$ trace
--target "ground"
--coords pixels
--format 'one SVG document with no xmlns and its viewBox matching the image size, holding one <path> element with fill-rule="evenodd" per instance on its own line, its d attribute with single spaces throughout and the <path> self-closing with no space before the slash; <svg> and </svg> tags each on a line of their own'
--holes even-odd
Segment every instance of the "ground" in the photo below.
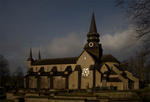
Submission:
<svg viewBox="0 0 150 102">
<path fill-rule="evenodd" d="M 114 101 L 113 102 L 117 100 L 117 101 L 122 102 L 122 100 L 124 101 L 128 99 L 131 100 L 143 100 L 141 101 L 135 101 L 138 102 L 150 102 L 150 87 L 144 87 L 146 88 L 134 91 L 123 91 L 107 90 L 94 90 L 94 92 L 91 90 L 86 90 L 66 91 L 68 92 L 61 91 L 57 91 L 44 93 L 40 93 L 41 95 L 38 94 L 38 93 L 34 93 L 38 96 L 27 96 L 28 100 L 33 99 L 39 99 L 36 101 L 39 102 L 41 101 L 37 101 L 40 100 L 43 98 L 46 99 L 55 99 L 53 100 L 62 99 L 63 97 L 64 101 L 70 99 L 70 98 L 72 99 L 76 99 L 85 100 L 85 99 L 89 100 L 93 99 L 97 100 L 105 98 L 109 98 Z M 12 102 L 14 101 L 6 100 L 0 100 L 0 102 Z M 22 96 L 17 93 L 17 94 L 14 95 L 16 96 Z M 59 102 L 61 102 L 60 100 Z"/>
<path fill-rule="evenodd" d="M 2 101 L 0 98 L 0 102 L 13 102 L 15 101 L 3 99 Z"/>
<path fill-rule="evenodd" d="M 142 98 L 143 102 L 150 102 L 150 87 L 146 87 L 143 89 L 141 89 L 137 91 L 138 95 Z"/>
</svg>

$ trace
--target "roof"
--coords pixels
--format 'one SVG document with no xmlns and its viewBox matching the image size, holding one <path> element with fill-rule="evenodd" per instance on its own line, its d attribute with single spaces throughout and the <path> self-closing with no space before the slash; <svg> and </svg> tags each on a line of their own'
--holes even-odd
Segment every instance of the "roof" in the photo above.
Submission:
<svg viewBox="0 0 150 102">
<path fill-rule="evenodd" d="M 59 64 L 76 64 L 76 62 L 78 58 L 79 57 L 68 57 L 66 58 L 61 58 L 49 59 L 35 60 L 32 65 L 46 65 Z"/>
<path fill-rule="evenodd" d="M 33 61 L 32 65 L 45 65 L 60 64 L 76 64 L 77 61 L 80 56 L 78 57 L 71 57 L 61 58 L 47 59 L 37 60 Z M 101 59 L 103 63 L 104 62 L 119 62 L 116 58 L 111 55 L 103 55 Z M 90 57 L 93 57 L 93 59 L 95 59 L 94 56 L 93 56 L 88 52 L 86 53 L 88 53 L 92 56 Z"/>
<path fill-rule="evenodd" d="M 109 78 L 108 81 L 111 82 L 120 82 L 122 81 L 118 78 Z"/>
<path fill-rule="evenodd" d="M 103 55 L 101 59 L 102 62 L 116 62 L 120 63 L 115 57 L 109 54 L 107 55 Z"/>
</svg>

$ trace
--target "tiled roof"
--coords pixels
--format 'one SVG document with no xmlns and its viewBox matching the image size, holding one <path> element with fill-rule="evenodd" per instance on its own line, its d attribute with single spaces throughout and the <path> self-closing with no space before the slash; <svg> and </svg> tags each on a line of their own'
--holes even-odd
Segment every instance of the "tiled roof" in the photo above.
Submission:
<svg viewBox="0 0 150 102">
<path fill-rule="evenodd" d="M 79 57 L 69 57 L 67 58 L 61 58 L 49 59 L 35 60 L 32 65 L 45 65 L 58 64 L 76 64 L 76 62 L 78 58 Z"/>
</svg>

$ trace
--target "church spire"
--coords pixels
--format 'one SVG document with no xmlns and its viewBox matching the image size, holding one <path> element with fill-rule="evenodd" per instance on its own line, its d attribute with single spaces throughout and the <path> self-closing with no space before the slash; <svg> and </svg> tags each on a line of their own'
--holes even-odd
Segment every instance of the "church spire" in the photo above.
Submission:
<svg viewBox="0 0 150 102">
<path fill-rule="evenodd" d="M 88 39 L 86 40 L 89 42 L 95 42 L 99 43 L 99 33 L 98 35 L 96 25 L 94 12 L 93 10 L 92 17 L 89 31 L 87 35 Z"/>
<path fill-rule="evenodd" d="M 85 50 L 93 56 L 94 56 L 94 57 L 98 62 L 99 64 L 102 54 L 102 48 L 100 43 L 98 42 L 100 41 L 99 38 L 99 33 L 98 35 L 96 25 L 94 13 L 93 11 L 92 16 L 92 17 L 89 31 L 87 35 L 87 42 L 85 46 L 84 47 Z"/>
<path fill-rule="evenodd" d="M 39 58 L 37 59 L 41 60 L 41 56 L 40 51 L 39 49 L 39 57 L 38 55 Z"/>
<path fill-rule="evenodd" d="M 32 58 L 32 49 L 30 47 L 30 54 L 29 58 Z"/>
<path fill-rule="evenodd" d="M 95 20 L 94 12 L 93 10 L 92 16 L 91 23 L 89 31 L 89 33 L 97 33 L 97 30 Z"/>
<path fill-rule="evenodd" d="M 28 61 L 31 60 L 29 61 L 33 60 L 32 55 L 32 49 L 30 47 L 30 53 L 28 59 Z"/>
</svg>

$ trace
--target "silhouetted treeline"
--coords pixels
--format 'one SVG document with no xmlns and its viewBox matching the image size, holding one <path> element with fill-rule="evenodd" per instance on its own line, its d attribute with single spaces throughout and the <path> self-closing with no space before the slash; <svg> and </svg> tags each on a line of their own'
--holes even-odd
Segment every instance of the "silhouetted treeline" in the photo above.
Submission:
<svg viewBox="0 0 150 102">
<path fill-rule="evenodd" d="M 1 54 L 0 57 L 0 86 L 3 87 L 7 86 L 10 75 L 9 66 L 8 67 L 8 62 Z"/>
<path fill-rule="evenodd" d="M 137 52 L 135 56 L 134 57 L 130 57 L 127 61 L 124 61 L 124 63 L 127 69 L 131 72 L 136 76 L 138 77 L 141 83 L 146 84 L 150 83 L 150 50 L 149 52 L 148 48 L 143 48 L 141 51 Z"/>
<path fill-rule="evenodd" d="M 24 75 L 21 67 L 15 68 L 17 69 L 13 72 L 15 73 L 10 73 L 9 67 L 10 68 L 12 67 L 10 66 L 9 65 L 8 60 L 6 58 L 5 59 L 3 55 L 0 55 L 0 87 L 4 88 L 6 91 L 14 89 L 16 90 L 20 88 L 23 88 L 24 86 L 23 87 L 24 83 L 23 85 L 24 81 Z"/>
</svg>

